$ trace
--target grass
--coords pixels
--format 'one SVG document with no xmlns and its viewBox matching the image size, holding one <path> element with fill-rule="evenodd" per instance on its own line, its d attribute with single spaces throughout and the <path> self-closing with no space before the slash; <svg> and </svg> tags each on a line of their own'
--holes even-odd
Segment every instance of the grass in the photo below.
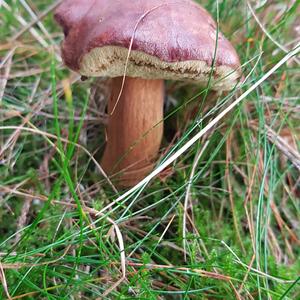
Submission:
<svg viewBox="0 0 300 300">
<path fill-rule="evenodd" d="M 115 190 L 100 173 L 98 163 L 104 144 L 105 102 L 107 91 L 107 80 L 81 82 L 77 74 L 71 73 L 59 62 L 59 44 L 63 37 L 58 27 L 54 24 L 51 12 L 55 1 L 4 1 L 0 7 L 0 42 L 0 121 L 0 283 L 0 299 L 288 299 L 300 299 L 299 276 L 300 271 L 299 210 L 299 135 L 300 56 L 294 56 L 275 70 L 250 93 L 246 94 L 256 84 L 299 43 L 300 1 L 258 1 L 256 5 L 249 6 L 246 1 L 205 1 L 205 6 L 220 23 L 220 28 L 235 46 L 241 58 L 246 81 L 230 93 L 221 95 L 208 92 L 206 100 L 199 104 L 207 92 L 196 85 L 168 82 L 165 118 L 165 136 L 161 152 L 161 164 L 184 147 L 242 94 L 241 102 L 223 118 L 206 131 L 188 148 L 148 183 L 127 193 Z M 43 16 L 39 23 L 34 22 L 32 13 Z"/>
</svg>

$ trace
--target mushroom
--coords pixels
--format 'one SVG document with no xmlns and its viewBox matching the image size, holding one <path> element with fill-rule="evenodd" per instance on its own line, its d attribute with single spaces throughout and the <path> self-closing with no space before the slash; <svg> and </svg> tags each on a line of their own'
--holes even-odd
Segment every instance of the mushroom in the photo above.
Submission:
<svg viewBox="0 0 300 300">
<path fill-rule="evenodd" d="M 198 83 L 202 86 L 206 86 L 209 80 L 212 90 L 223 91 L 232 89 L 237 83 L 241 75 L 238 55 L 228 40 L 217 29 L 217 25 L 207 11 L 199 5 L 190 0 L 116 0 L 112 1 L 102 0 L 66 0 L 56 9 L 55 17 L 58 23 L 63 27 L 65 39 L 62 45 L 62 57 L 68 67 L 86 77 L 97 77 L 104 76 L 112 78 L 112 90 L 108 105 L 109 120 L 107 127 L 107 142 L 101 164 L 108 175 L 118 174 L 116 183 L 120 186 L 133 186 L 151 171 L 159 151 L 163 133 L 164 80 L 184 80 Z"/>
</svg>

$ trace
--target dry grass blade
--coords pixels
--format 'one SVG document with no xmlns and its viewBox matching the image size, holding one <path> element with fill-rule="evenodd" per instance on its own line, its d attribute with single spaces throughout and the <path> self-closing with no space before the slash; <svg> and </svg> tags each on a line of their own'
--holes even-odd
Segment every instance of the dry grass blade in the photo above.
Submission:
<svg viewBox="0 0 300 300">
<path fill-rule="evenodd" d="M 32 267 L 36 267 L 48 265 L 54 264 L 58 262 L 64 258 L 67 254 L 69 251 L 71 247 L 71 245 L 69 245 L 65 250 L 63 254 L 59 257 L 58 258 L 53 260 L 40 263 L 33 264 L 27 263 L 19 263 L 7 264 L 3 264 L 3 269 L 12 269 L 16 270 L 18 269 Z"/>
<path fill-rule="evenodd" d="M 250 265 L 243 263 L 233 250 L 223 241 L 221 243 L 229 250 L 236 259 L 236 262 L 247 268 L 248 272 L 250 270 L 255 273 L 262 277 L 266 277 L 267 278 L 275 281 L 281 283 L 292 283 L 295 281 L 293 280 L 284 280 L 270 275 L 253 267 L 251 262 Z"/>
<path fill-rule="evenodd" d="M 292 163 L 300 172 L 300 154 L 298 150 L 288 144 L 286 140 L 274 131 L 273 129 L 266 125 L 267 132 L 267 136 L 270 142 L 276 146 L 287 158 L 288 160 L 292 162 Z M 253 124 L 252 127 L 256 130 L 257 130 L 257 126 Z"/>
<path fill-rule="evenodd" d="M 171 265 L 167 265 L 149 264 L 145 264 L 139 263 L 129 262 L 127 263 L 129 266 L 138 267 L 146 267 L 146 268 L 151 270 L 151 269 L 155 270 L 156 269 L 166 269 L 178 271 L 191 272 L 195 273 L 200 276 L 203 277 L 211 278 L 220 280 L 225 281 L 229 281 L 234 279 L 229 276 L 224 275 L 217 273 L 211 272 L 199 269 L 196 269 L 184 267 L 178 267 Z"/>
<path fill-rule="evenodd" d="M 9 293 L 6 279 L 4 270 L 1 261 L 0 263 L 0 279 L 4 290 L 8 299 L 10 300 L 12 299 Z"/>
<path fill-rule="evenodd" d="M 30 27 L 29 31 L 35 39 L 39 42 L 42 47 L 48 49 L 49 47 L 49 45 L 45 40 L 39 33 L 37 30 L 31 27 Z M 22 16 L 18 15 L 14 15 L 16 19 L 22 26 L 26 26 L 28 25 L 24 18 Z M 11 8 L 4 0 L 2 3 L 5 9 L 12 13 L 12 9 Z"/>
<path fill-rule="evenodd" d="M 124 243 L 123 237 L 121 232 L 118 226 L 111 218 L 107 217 L 107 220 L 113 225 L 116 232 L 117 237 L 119 244 L 120 257 L 121 265 L 122 276 L 119 280 L 103 293 L 103 295 L 104 297 L 108 295 L 120 285 L 126 278 L 126 257 Z M 94 212 L 94 215 L 97 215 L 97 212 Z"/>
<path fill-rule="evenodd" d="M 9 55 L 7 59 L 6 64 L 4 68 L 4 72 L 3 76 L 0 77 L 0 105 L 1 105 L 5 90 L 9 76 L 12 64 L 12 59 L 14 54 L 15 48 L 13 48 L 9 53 Z"/>
<path fill-rule="evenodd" d="M 111 115 L 113 114 L 121 98 L 122 93 L 125 85 L 126 75 L 128 67 L 129 60 L 133 45 L 136 32 L 138 27 L 141 23 L 149 14 L 165 5 L 166 4 L 160 4 L 162 5 L 158 5 L 147 11 L 143 14 L 141 16 L 137 21 L 133 30 L 132 36 L 130 41 L 130 45 L 129 45 L 127 57 L 125 62 L 124 73 L 120 90 L 119 94 L 117 98 L 116 103 L 112 110 Z M 173 3 L 177 3 L 179 2 L 175 2 Z"/>
<path fill-rule="evenodd" d="M 51 5 L 43 12 L 37 16 L 34 20 L 27 24 L 27 26 L 23 27 L 18 33 L 11 38 L 11 41 L 14 41 L 21 37 L 23 34 L 38 22 L 45 17 L 51 12 L 60 4 L 64 1 L 63 0 L 59 0 L 57 1 Z"/>
<path fill-rule="evenodd" d="M 28 4 L 25 0 L 19 0 L 22 5 L 28 13 L 34 20 L 40 29 L 51 43 L 54 45 L 55 44 L 51 36 L 48 31 L 43 24 L 36 15 L 35 13 Z M 30 27 L 33 26 L 32 24 Z"/>
<path fill-rule="evenodd" d="M 18 219 L 17 224 L 17 233 L 15 237 L 15 244 L 17 244 L 20 240 L 21 236 L 20 231 L 26 224 L 28 218 L 28 214 L 31 206 L 31 202 L 30 199 L 26 199 L 25 197 L 24 205 L 23 203 L 21 214 Z"/>
</svg>

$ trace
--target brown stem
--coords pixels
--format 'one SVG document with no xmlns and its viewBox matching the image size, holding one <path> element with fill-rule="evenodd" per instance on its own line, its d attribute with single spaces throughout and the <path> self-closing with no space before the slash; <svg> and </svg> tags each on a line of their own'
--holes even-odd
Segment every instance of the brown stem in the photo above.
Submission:
<svg viewBox="0 0 300 300">
<path fill-rule="evenodd" d="M 107 128 L 107 143 L 101 164 L 105 172 L 109 175 L 118 174 L 111 179 L 119 186 L 129 187 L 137 183 L 152 170 L 156 158 L 159 150 L 163 133 L 163 113 L 164 85 L 163 80 L 148 80 L 126 77 L 125 83 L 118 103 L 116 103 L 121 89 L 123 78 L 119 77 L 112 80 L 112 93 L 108 105 L 108 112 L 110 115 Z"/>
</svg>

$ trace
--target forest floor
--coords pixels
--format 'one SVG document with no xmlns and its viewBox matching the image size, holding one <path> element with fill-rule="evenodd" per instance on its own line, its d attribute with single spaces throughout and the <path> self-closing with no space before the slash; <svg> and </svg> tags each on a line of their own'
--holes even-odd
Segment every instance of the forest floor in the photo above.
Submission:
<svg viewBox="0 0 300 300">
<path fill-rule="evenodd" d="M 0 299 L 270 299 L 300 299 L 300 243 L 299 239 L 300 217 L 300 153 L 300 59 L 299 52 L 290 59 L 286 59 L 300 42 L 300 1 L 238 1 L 203 1 L 205 7 L 219 23 L 220 29 L 236 48 L 241 60 L 245 80 L 229 93 L 217 95 L 194 84 L 166 82 L 165 131 L 158 167 L 183 147 L 202 130 L 198 140 L 149 182 L 129 191 L 116 189 L 105 178 L 98 163 L 105 143 L 106 104 L 109 82 L 105 79 L 81 81 L 79 75 L 69 71 L 61 62 L 60 49 L 63 33 L 53 20 L 53 11 L 58 2 L 42 0 L 0 0 L 0 250 Z M 236 99 L 242 100 L 209 130 L 205 129 Z"/>
</svg>

